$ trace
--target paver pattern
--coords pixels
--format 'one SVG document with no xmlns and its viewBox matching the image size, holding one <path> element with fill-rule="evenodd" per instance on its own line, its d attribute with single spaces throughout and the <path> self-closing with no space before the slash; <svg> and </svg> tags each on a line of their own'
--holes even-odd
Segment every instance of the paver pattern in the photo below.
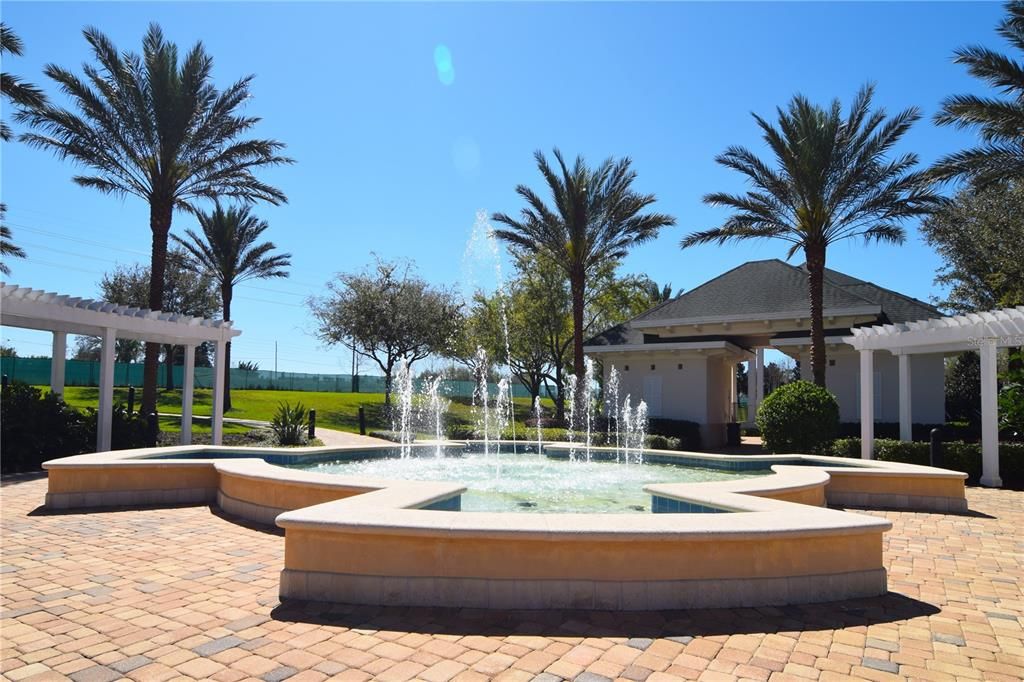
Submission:
<svg viewBox="0 0 1024 682">
<path fill-rule="evenodd" d="M 277 602 L 278 573 L 284 557 L 281 533 L 240 524 L 207 507 L 50 513 L 41 508 L 47 482 L 42 477 L 6 479 L 2 488 L 2 555 L 0 559 L 1 677 L 11 680 L 137 681 L 178 679 L 251 680 L 516 680 L 600 682 L 604 680 L 841 680 L 846 679 L 1021 680 L 1024 676 L 1024 492 L 969 489 L 970 516 L 873 511 L 894 521 L 885 545 L 890 591 L 885 597 L 799 607 L 639 613 L 506 611 L 386 608 Z"/>
</svg>

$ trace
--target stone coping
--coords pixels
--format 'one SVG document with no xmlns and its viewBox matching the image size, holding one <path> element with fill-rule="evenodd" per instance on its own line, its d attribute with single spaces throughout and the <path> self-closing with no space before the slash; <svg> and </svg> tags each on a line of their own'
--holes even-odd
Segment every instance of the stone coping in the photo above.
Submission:
<svg viewBox="0 0 1024 682">
<path fill-rule="evenodd" d="M 728 455 L 658 450 L 645 451 L 664 459 L 687 461 L 762 463 L 774 473 L 767 476 L 729 481 L 648 485 L 644 490 L 654 495 L 691 502 L 731 512 L 722 514 L 541 514 L 423 511 L 418 508 L 464 493 L 467 488 L 457 483 L 376 479 L 295 470 L 269 464 L 261 458 L 269 453 L 267 448 L 198 445 L 85 454 L 45 462 L 47 470 L 122 467 L 168 468 L 211 464 L 220 474 L 301 487 L 349 491 L 349 497 L 289 511 L 276 518 L 280 527 L 380 534 L 501 537 L 571 540 L 687 539 L 697 540 L 761 538 L 766 532 L 779 536 L 862 533 L 889 529 L 891 523 L 877 518 L 775 499 L 771 496 L 827 486 L 832 473 L 844 475 L 950 479 L 963 481 L 966 474 L 916 465 L 793 454 L 779 455 Z M 393 449 L 395 444 L 332 447 L 274 448 L 273 454 L 280 458 Z M 569 444 L 544 443 L 545 449 L 570 450 Z M 414 449 L 436 448 L 436 441 L 413 444 Z M 232 458 L 202 457 L 205 453 L 228 454 Z M 591 448 L 599 452 L 614 452 L 614 448 Z M 466 443 L 444 442 L 452 447 Z"/>
</svg>

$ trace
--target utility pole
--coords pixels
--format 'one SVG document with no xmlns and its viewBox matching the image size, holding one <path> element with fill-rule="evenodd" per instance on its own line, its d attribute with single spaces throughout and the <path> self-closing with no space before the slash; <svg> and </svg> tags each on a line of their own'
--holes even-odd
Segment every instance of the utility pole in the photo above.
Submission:
<svg viewBox="0 0 1024 682">
<path fill-rule="evenodd" d="M 278 343 L 275 339 L 275 349 L 274 366 L 274 370 L 275 384 L 278 379 Z"/>
</svg>

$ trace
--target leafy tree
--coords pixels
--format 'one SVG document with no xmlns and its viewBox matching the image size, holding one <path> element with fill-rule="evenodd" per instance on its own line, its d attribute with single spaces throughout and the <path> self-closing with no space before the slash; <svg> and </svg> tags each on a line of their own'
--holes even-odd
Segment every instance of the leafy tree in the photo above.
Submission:
<svg viewBox="0 0 1024 682">
<path fill-rule="evenodd" d="M 446 355 L 458 333 L 461 305 L 450 291 L 433 287 L 415 273 L 408 264 L 378 260 L 374 266 L 358 273 L 344 273 L 328 284 L 328 296 L 309 298 L 308 304 L 318 326 L 316 332 L 319 339 L 328 345 L 342 345 L 375 362 L 385 374 L 385 404 L 390 405 L 392 378 L 396 365 L 404 359 L 409 365 L 432 354 Z"/>
<path fill-rule="evenodd" d="M 941 110 L 934 118 L 937 124 L 978 130 L 981 140 L 979 146 L 949 155 L 938 160 L 931 172 L 938 180 L 965 179 L 980 187 L 1003 181 L 1021 181 L 1024 176 L 1024 64 L 994 50 L 980 46 L 970 46 L 956 50 L 954 62 L 966 65 L 970 74 L 1000 91 L 1007 98 L 987 97 L 975 95 L 954 95 L 943 101 Z M 1013 0 L 1006 4 L 1007 15 L 995 30 L 1016 49 L 1024 52 L 1024 0 Z"/>
<path fill-rule="evenodd" d="M 947 364 L 945 382 L 945 408 L 947 421 L 956 422 L 966 422 L 976 428 L 980 428 L 980 414 L 981 402 L 980 387 L 981 379 L 979 355 L 975 352 L 963 352 L 953 361 Z"/>
<path fill-rule="evenodd" d="M 753 188 L 744 194 L 713 193 L 703 197 L 706 204 L 726 207 L 734 211 L 720 227 L 693 233 L 682 240 L 682 247 L 755 238 L 779 239 L 790 244 L 788 258 L 803 250 L 808 276 L 811 323 L 811 360 L 814 383 L 824 387 L 826 370 L 822 298 L 827 246 L 849 238 L 901 244 L 906 240 L 901 221 L 925 213 L 941 201 L 930 189 L 923 173 L 910 171 L 917 163 L 917 156 L 909 152 L 888 161 L 887 155 L 921 114 L 913 107 L 887 119 L 884 110 L 871 111 L 872 85 L 861 89 L 844 118 L 838 99 L 826 110 L 798 94 L 785 109 L 777 109 L 777 127 L 754 113 L 754 118 L 775 158 L 776 169 L 747 149 L 734 145 L 716 158 L 717 163 L 746 175 Z"/>
<path fill-rule="evenodd" d="M 557 171 L 551 167 L 542 152 L 535 152 L 535 160 L 554 202 L 551 207 L 536 192 L 525 185 L 517 185 L 516 192 L 526 203 L 518 219 L 503 213 L 493 214 L 493 220 L 508 227 L 495 232 L 499 238 L 529 253 L 545 257 L 561 269 L 569 283 L 573 325 L 573 367 L 578 375 L 584 364 L 583 342 L 585 333 L 584 324 L 588 282 L 603 265 L 620 260 L 634 245 L 653 239 L 662 227 L 675 224 L 675 218 L 664 214 L 644 212 L 655 200 L 655 195 L 636 193 L 632 187 L 636 174 L 628 157 L 619 160 L 607 159 L 595 168 L 589 168 L 579 155 L 570 169 L 557 147 L 553 153 L 558 165 Z"/>
<path fill-rule="evenodd" d="M 1011 351 L 1008 361 L 1008 369 L 1003 375 L 998 400 L 1000 423 L 1001 428 L 1009 432 L 1011 436 L 1019 441 L 1024 434 L 1024 354 L 1019 350 Z"/>
<path fill-rule="evenodd" d="M 237 364 L 238 369 L 248 372 L 254 372 L 259 371 L 259 366 L 258 362 L 252 361 L 242 361 Z"/>
<path fill-rule="evenodd" d="M 0 357 L 7 357 L 14 358 L 18 357 L 16 349 L 10 346 L 0 345 Z"/>
<path fill-rule="evenodd" d="M 922 222 L 921 231 L 927 243 L 937 250 L 944 262 L 936 278 L 936 284 L 950 287 L 947 299 L 939 304 L 959 314 L 1024 304 L 1024 229 L 1020 223 L 1024 212 L 1024 181 L 1013 183 L 993 184 L 981 189 L 966 187 L 951 201 Z"/>
<path fill-rule="evenodd" d="M 218 283 L 221 295 L 221 307 L 223 319 L 230 320 L 233 289 L 239 283 L 253 279 L 282 278 L 288 276 L 291 254 L 273 254 L 276 245 L 269 241 L 257 243 L 269 224 L 253 215 L 248 206 L 234 207 L 224 210 L 219 203 L 211 213 L 197 213 L 202 235 L 186 228 L 186 240 L 173 235 L 172 239 L 188 253 L 185 263 L 187 268 L 212 278 Z M 230 386 L 230 364 L 231 342 L 227 341 L 223 366 L 217 370 L 224 373 L 224 410 L 231 409 Z"/>
<path fill-rule="evenodd" d="M 522 281 L 517 279 L 506 286 L 506 292 L 497 292 L 489 296 L 479 293 L 474 297 L 473 306 L 465 322 L 469 344 L 467 349 L 471 354 L 477 345 L 485 349 L 488 356 L 503 364 L 507 363 L 513 376 L 528 389 L 532 400 L 540 395 L 550 362 L 550 354 L 546 346 L 546 321 L 543 314 L 543 302 L 532 295 Z M 503 313 L 507 319 L 508 345 L 506 350 L 505 323 Z"/>
<path fill-rule="evenodd" d="M 260 119 L 240 114 L 239 108 L 250 98 L 250 75 L 219 91 L 212 85 L 213 61 L 199 42 L 180 61 L 176 44 L 167 41 L 158 25 L 151 24 L 144 38 L 142 55 L 119 51 L 106 36 L 93 27 L 83 30 L 97 63 L 83 65 L 84 79 L 61 67 L 49 64 L 44 71 L 73 103 L 77 111 L 42 102 L 19 113 L 17 117 L 38 130 L 20 138 L 35 147 L 51 150 L 60 158 L 69 158 L 93 173 L 73 177 L 76 183 L 108 194 L 137 196 L 149 203 L 152 239 L 151 274 L 147 308 L 161 308 L 167 261 L 167 244 L 174 209 L 196 212 L 199 200 L 228 196 L 244 201 L 262 200 L 277 204 L 287 201 L 282 191 L 258 180 L 253 173 L 258 169 L 292 162 L 279 154 L 284 145 L 275 140 L 243 138 Z M 142 408 L 144 412 L 155 411 L 159 344 L 147 343 Z"/>
<path fill-rule="evenodd" d="M 187 254 L 180 250 L 172 250 L 168 255 L 167 261 L 170 266 L 165 272 L 162 303 L 157 308 L 165 311 L 201 317 L 214 317 L 219 307 L 214 281 L 209 275 L 196 273 L 186 268 Z M 100 293 L 103 300 L 125 306 L 146 307 L 149 299 L 150 269 L 137 264 L 132 266 L 121 266 L 104 276 L 100 283 Z M 117 339 L 115 345 L 115 357 L 117 362 L 137 362 L 143 351 L 143 342 L 131 339 Z M 79 337 L 75 355 L 76 359 L 98 360 L 100 356 L 100 341 L 98 337 L 84 336 Z M 181 352 L 170 346 L 164 346 L 165 385 L 168 390 L 174 389 L 172 365 L 184 362 Z M 210 366 L 208 344 L 199 344 L 196 351 L 197 365 Z"/>
</svg>

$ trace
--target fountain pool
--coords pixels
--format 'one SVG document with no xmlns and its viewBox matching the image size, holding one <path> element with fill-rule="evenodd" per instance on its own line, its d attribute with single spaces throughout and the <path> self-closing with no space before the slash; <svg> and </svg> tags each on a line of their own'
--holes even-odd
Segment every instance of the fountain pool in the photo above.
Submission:
<svg viewBox="0 0 1024 682">
<path fill-rule="evenodd" d="M 380 479 L 459 482 L 468 488 L 461 498 L 461 511 L 496 512 L 575 513 L 650 513 L 652 496 L 642 488 L 651 483 L 691 483 L 740 479 L 770 474 L 770 469 L 736 471 L 661 463 L 622 464 L 611 461 L 575 461 L 538 454 L 532 444 L 529 451 L 486 453 L 478 449 L 447 448 L 439 458 L 431 448 L 413 456 L 399 457 L 399 450 L 368 453 L 355 459 L 351 456 L 334 461 L 288 465 L 294 469 L 315 472 Z"/>
</svg>

